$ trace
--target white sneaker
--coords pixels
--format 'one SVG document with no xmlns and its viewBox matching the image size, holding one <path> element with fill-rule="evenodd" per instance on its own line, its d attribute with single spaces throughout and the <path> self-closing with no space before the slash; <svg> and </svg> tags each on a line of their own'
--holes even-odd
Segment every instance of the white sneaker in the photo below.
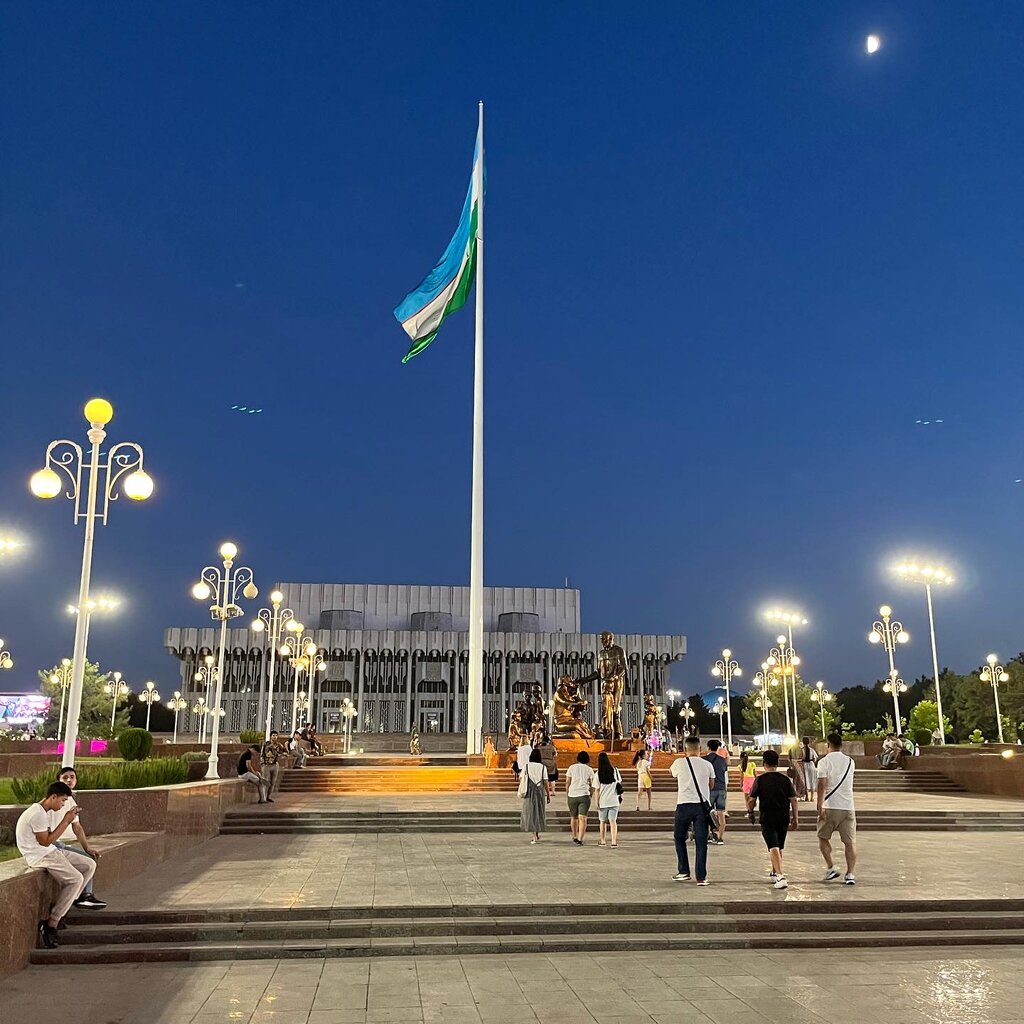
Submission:
<svg viewBox="0 0 1024 1024">
<path fill-rule="evenodd" d="M 768 880 L 769 884 L 773 884 L 781 877 L 773 871 L 768 873 Z"/>
<path fill-rule="evenodd" d="M 823 880 L 827 882 L 836 879 L 840 877 L 840 872 L 833 867 L 827 870 Z"/>
<path fill-rule="evenodd" d="M 847 873 L 844 878 L 844 884 L 849 885 L 855 885 L 856 881 L 855 876 L 851 873 Z"/>
<path fill-rule="evenodd" d="M 777 890 L 783 890 L 788 889 L 788 881 L 784 875 L 779 875 L 777 879 L 774 884 L 774 888 Z"/>
<path fill-rule="evenodd" d="M 680 882 L 687 881 L 692 877 L 688 874 L 681 873 L 677 873 L 673 876 L 673 880 Z"/>
</svg>

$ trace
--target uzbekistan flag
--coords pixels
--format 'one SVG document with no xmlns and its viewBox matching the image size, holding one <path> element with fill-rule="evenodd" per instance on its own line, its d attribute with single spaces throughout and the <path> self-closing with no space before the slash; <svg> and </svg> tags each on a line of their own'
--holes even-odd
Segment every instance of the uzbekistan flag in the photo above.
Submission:
<svg viewBox="0 0 1024 1024">
<path fill-rule="evenodd" d="M 409 293 L 393 312 L 395 316 L 412 340 L 411 347 L 402 360 L 403 364 L 426 349 L 433 341 L 446 318 L 464 306 L 474 278 L 480 198 L 477 184 L 484 176 L 477 174 L 477 163 L 479 159 L 479 138 L 474 151 L 473 173 L 458 226 L 439 262 L 415 290 Z"/>
</svg>

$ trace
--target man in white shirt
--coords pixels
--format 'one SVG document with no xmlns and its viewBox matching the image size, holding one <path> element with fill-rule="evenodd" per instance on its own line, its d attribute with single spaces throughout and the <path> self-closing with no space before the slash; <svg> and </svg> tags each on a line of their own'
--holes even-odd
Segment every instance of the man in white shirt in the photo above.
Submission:
<svg viewBox="0 0 1024 1024">
<path fill-rule="evenodd" d="M 582 846 L 587 826 L 587 818 L 590 807 L 592 791 L 597 788 L 596 774 L 589 764 L 589 754 L 585 751 L 580 751 L 577 756 L 577 761 L 566 770 L 566 789 L 573 845 Z"/>
<path fill-rule="evenodd" d="M 677 781 L 677 803 L 675 815 L 674 834 L 677 857 L 677 872 L 674 876 L 675 881 L 688 881 L 691 876 L 686 840 L 687 833 L 692 824 L 696 842 L 696 871 L 697 885 L 708 886 L 707 871 L 708 829 L 707 822 L 709 797 L 715 778 L 715 771 L 711 764 L 700 757 L 700 741 L 698 737 L 687 736 L 684 743 L 684 755 L 673 762 L 670 771 Z"/>
<path fill-rule="evenodd" d="M 60 892 L 48 919 L 39 922 L 39 934 L 44 946 L 55 949 L 58 945 L 57 927 L 95 872 L 95 862 L 88 860 L 79 871 L 65 854 L 56 848 L 56 843 L 78 816 L 78 807 L 74 806 L 63 814 L 56 828 L 50 829 L 48 812 L 61 810 L 72 793 L 70 787 L 59 781 L 49 785 L 43 801 L 30 805 L 20 816 L 16 825 L 16 844 L 29 866 L 42 868 L 54 877 L 60 885 Z"/>
<path fill-rule="evenodd" d="M 839 878 L 841 873 L 833 866 L 831 839 L 837 830 L 844 848 L 847 869 L 844 879 L 845 884 L 853 886 L 856 882 L 854 871 L 856 864 L 856 821 L 853 788 L 855 766 L 853 758 L 842 752 L 842 736 L 831 733 L 827 738 L 828 753 L 818 761 L 817 801 L 819 846 L 827 867 L 824 881 L 830 881 Z"/>
<path fill-rule="evenodd" d="M 76 869 L 83 873 L 87 866 L 83 861 L 90 860 L 98 863 L 100 855 L 90 844 L 81 822 L 81 809 L 73 795 L 66 802 L 61 810 L 48 812 L 48 816 L 51 832 L 58 827 L 64 814 L 77 807 L 79 816 L 75 818 L 54 846 L 66 855 Z M 108 904 L 94 895 L 92 879 L 86 882 L 82 893 L 74 902 L 74 907 L 90 909 L 104 909 Z M 56 781 L 64 782 L 73 792 L 77 789 L 77 773 L 74 767 L 67 766 L 61 769 Z M 79 847 L 68 846 L 67 842 L 72 842 L 77 839 Z"/>
</svg>

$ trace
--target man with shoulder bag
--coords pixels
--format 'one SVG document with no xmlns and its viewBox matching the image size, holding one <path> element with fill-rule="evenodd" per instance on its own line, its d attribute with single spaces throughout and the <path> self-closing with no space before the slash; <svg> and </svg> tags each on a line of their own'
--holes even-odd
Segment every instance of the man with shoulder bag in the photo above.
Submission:
<svg viewBox="0 0 1024 1024">
<path fill-rule="evenodd" d="M 709 885 L 707 877 L 707 854 L 709 835 L 715 824 L 709 801 L 715 778 L 715 769 L 700 757 L 700 739 L 689 735 L 684 742 L 684 755 L 673 762 L 670 771 L 677 781 L 677 802 L 674 826 L 674 837 L 677 856 L 677 873 L 673 876 L 675 881 L 687 881 L 691 878 L 686 838 L 691 825 L 694 829 L 696 852 L 696 877 L 698 886 Z"/>
<path fill-rule="evenodd" d="M 844 848 L 846 864 L 845 885 L 856 885 L 854 870 L 856 865 L 856 821 L 853 791 L 855 768 L 854 759 L 842 751 L 842 736 L 834 733 L 827 737 L 828 753 L 818 761 L 817 801 L 819 846 L 827 868 L 824 881 L 828 882 L 840 878 L 840 873 L 833 865 L 831 839 L 837 830 Z"/>
</svg>

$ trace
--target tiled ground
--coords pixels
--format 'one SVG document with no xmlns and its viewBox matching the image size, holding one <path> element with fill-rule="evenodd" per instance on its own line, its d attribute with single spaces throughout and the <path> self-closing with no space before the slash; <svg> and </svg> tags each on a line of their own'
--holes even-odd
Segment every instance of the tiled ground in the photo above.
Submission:
<svg viewBox="0 0 1024 1024">
<path fill-rule="evenodd" d="M 44 1018 L 68 1024 L 449 1024 L 895 1024 L 1007 1024 L 1024 1021 L 1020 989 L 1020 950 L 990 946 L 982 951 L 950 949 L 935 951 L 712 952 L 448 958 L 399 958 L 368 961 L 301 961 L 99 967 L 31 967 L 0 984 L 2 1019 L 18 1024 Z"/>
</svg>

